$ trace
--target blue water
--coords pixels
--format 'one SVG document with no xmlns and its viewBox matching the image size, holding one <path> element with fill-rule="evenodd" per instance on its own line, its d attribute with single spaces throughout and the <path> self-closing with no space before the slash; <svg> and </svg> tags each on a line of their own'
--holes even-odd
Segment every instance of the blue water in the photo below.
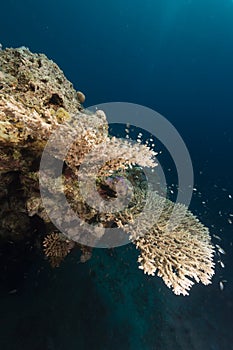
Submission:
<svg viewBox="0 0 233 350">
<path fill-rule="evenodd" d="M 31 264 L 24 263 L 18 275 L 1 281 L 0 348 L 4 350 L 66 350 L 112 349 L 135 350 L 233 350 L 233 310 L 232 255 L 233 227 L 229 221 L 229 213 L 233 213 L 233 183 L 232 145 L 233 125 L 233 1 L 229 0 L 143 0 L 126 1 L 92 0 L 79 1 L 43 0 L 8 0 L 1 4 L 0 41 L 4 47 L 28 46 L 31 51 L 44 53 L 58 64 L 75 87 L 87 94 L 86 106 L 113 101 L 137 103 L 151 108 L 162 114 L 176 127 L 189 149 L 194 169 L 195 185 L 200 193 L 194 195 L 190 208 L 214 233 L 223 236 L 222 245 L 227 253 L 224 257 L 225 270 L 218 265 L 212 286 L 194 286 L 189 297 L 174 296 L 158 277 L 146 277 L 137 267 L 137 252 L 130 246 L 122 247 L 110 252 L 106 250 L 95 250 L 92 260 L 83 265 L 77 263 L 77 253 L 72 253 L 60 269 L 51 271 L 40 256 Z M 219 283 L 223 279 L 227 280 L 224 290 L 220 292 Z M 9 294 L 12 289 L 15 293 Z"/>
</svg>

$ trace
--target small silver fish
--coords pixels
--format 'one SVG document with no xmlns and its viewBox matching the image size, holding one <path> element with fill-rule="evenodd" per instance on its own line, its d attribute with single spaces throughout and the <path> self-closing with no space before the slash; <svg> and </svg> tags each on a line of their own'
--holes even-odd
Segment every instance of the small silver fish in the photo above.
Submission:
<svg viewBox="0 0 233 350">
<path fill-rule="evenodd" d="M 220 262 L 220 266 L 223 268 L 225 268 L 225 264 L 221 261 Z"/>
<path fill-rule="evenodd" d="M 225 264 L 220 260 L 218 260 L 218 262 L 222 268 L 225 268 Z"/>
<path fill-rule="evenodd" d="M 223 291 L 224 287 L 224 285 L 222 281 L 220 281 L 219 284 L 220 290 Z"/>
<path fill-rule="evenodd" d="M 218 248 L 219 253 L 223 254 L 227 254 L 226 253 L 223 249 L 224 248 L 222 248 L 217 244 L 216 243 L 217 250 Z"/>
<path fill-rule="evenodd" d="M 9 294 L 13 294 L 17 293 L 17 289 L 14 289 L 10 291 L 9 290 Z"/>
<path fill-rule="evenodd" d="M 214 234 L 213 233 L 213 237 L 221 241 L 222 239 L 218 236 Z"/>
</svg>

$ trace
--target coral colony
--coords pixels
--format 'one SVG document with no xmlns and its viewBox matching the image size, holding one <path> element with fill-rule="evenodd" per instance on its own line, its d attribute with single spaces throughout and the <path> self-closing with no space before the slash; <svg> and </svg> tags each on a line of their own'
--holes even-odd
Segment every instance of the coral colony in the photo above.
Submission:
<svg viewBox="0 0 233 350">
<path fill-rule="evenodd" d="M 81 220 L 97 228 L 96 240 L 102 237 L 101 229 L 111 227 L 120 227 L 139 251 L 139 268 L 149 275 L 158 275 L 175 294 L 188 295 L 190 289 L 195 282 L 201 282 L 206 285 L 210 283 L 214 272 L 214 248 L 211 242 L 208 229 L 184 206 L 163 198 L 154 191 L 149 194 L 148 203 L 144 219 L 137 220 L 142 210 L 147 192 L 143 177 L 140 177 L 140 166 L 155 167 L 155 152 L 145 145 L 132 143 L 125 140 L 123 144 L 117 138 L 109 136 L 107 119 L 103 112 L 90 113 L 81 106 L 85 100 L 84 93 L 76 91 L 55 63 L 42 54 L 33 54 L 26 47 L 15 49 L 8 48 L 0 50 L 0 199 L 2 204 L 0 214 L 0 239 L 19 240 L 23 237 L 30 235 L 30 220 L 36 215 L 42 220 L 47 229 L 47 234 L 41 245 L 52 266 L 58 266 L 68 253 L 77 246 L 82 250 L 81 263 L 91 258 L 91 247 L 77 243 L 71 236 L 66 236 L 53 225 L 44 207 L 40 196 L 38 175 L 41 156 L 49 137 L 59 125 L 64 125 L 65 137 L 76 130 L 78 137 L 70 148 L 66 156 L 62 173 L 63 191 L 71 207 Z M 133 193 L 126 208 L 118 212 L 99 212 L 83 200 L 76 174 L 86 154 L 98 146 L 98 154 L 105 155 L 106 162 L 99 172 L 96 182 L 99 195 L 111 204 L 111 198 L 117 197 L 116 186 L 125 192 L 124 178 L 131 183 Z M 148 217 L 156 213 L 161 206 L 163 208 L 158 220 L 152 226 L 148 224 Z M 179 223 L 168 228 L 167 223 L 172 210 L 176 215 Z M 66 218 L 68 213 L 64 212 L 61 219 Z M 88 176 L 95 176 L 89 172 Z M 54 184 L 47 186 L 53 188 Z"/>
</svg>

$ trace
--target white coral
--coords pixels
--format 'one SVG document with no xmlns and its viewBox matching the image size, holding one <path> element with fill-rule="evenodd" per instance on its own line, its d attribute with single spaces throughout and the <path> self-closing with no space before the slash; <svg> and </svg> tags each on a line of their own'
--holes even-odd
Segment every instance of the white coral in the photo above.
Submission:
<svg viewBox="0 0 233 350">
<path fill-rule="evenodd" d="M 138 259 L 140 264 L 139 268 L 144 270 L 147 275 L 154 275 L 157 271 L 157 275 L 162 278 L 167 286 L 172 289 L 175 294 L 179 294 L 188 295 L 190 289 L 195 282 L 201 282 L 206 285 L 211 283 L 211 279 L 214 273 L 214 264 L 213 260 L 214 252 L 214 248 L 211 242 L 208 229 L 186 208 L 182 205 L 166 201 L 166 204 L 160 217 L 146 233 L 141 237 L 139 227 L 134 234 L 135 237 L 138 233 L 138 237 L 134 242 L 141 253 Z M 171 224 L 167 219 L 173 207 L 177 216 L 177 225 Z M 159 195 L 154 194 L 154 201 L 160 201 Z"/>
</svg>

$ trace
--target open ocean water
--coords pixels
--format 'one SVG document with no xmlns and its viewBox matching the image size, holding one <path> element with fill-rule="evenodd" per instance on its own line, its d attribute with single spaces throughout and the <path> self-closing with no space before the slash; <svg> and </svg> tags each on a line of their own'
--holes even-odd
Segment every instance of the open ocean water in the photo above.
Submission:
<svg viewBox="0 0 233 350">
<path fill-rule="evenodd" d="M 233 224 L 233 106 L 233 0 L 227 0 L 117 0 L 84 0 L 46 0 L 9 0 L 0 3 L 0 43 L 5 47 L 27 46 L 32 52 L 43 53 L 56 62 L 77 90 L 83 91 L 87 96 L 85 106 L 117 101 L 139 104 L 157 111 L 169 120 L 181 135 L 190 153 L 194 169 L 195 189 L 189 209 L 210 229 L 211 233 L 222 237 L 221 245 L 226 253 L 222 258 L 225 268 L 217 264 L 213 282 L 210 286 L 196 285 L 191 289 L 190 296 L 176 296 L 164 284 L 160 278 L 146 276 L 137 266 L 137 251 L 130 245 L 111 250 L 95 249 L 91 260 L 84 264 L 78 264 L 77 252 L 72 252 L 59 269 L 51 269 L 42 257 L 28 252 L 26 248 L 21 253 L 24 258 L 16 267 L 10 256 L 6 263 L 1 258 L 0 277 L 0 350 L 116 350 L 233 350 Z M 226 281 L 222 291 L 219 284 L 222 280 Z"/>
</svg>

